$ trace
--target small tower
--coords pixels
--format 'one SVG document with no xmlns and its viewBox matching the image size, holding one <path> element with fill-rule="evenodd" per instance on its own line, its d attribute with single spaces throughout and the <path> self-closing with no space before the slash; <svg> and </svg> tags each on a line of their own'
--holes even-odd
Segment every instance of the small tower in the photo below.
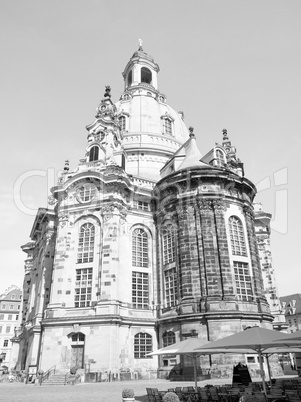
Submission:
<svg viewBox="0 0 301 402">
<path fill-rule="evenodd" d="M 125 82 L 125 90 L 137 85 L 146 84 L 151 85 L 154 89 L 158 90 L 158 83 L 157 76 L 160 69 L 159 68 L 158 64 L 154 62 L 154 58 L 143 51 L 142 44 L 142 40 L 139 40 L 139 46 L 138 50 L 134 53 L 132 57 L 129 61 L 124 70 L 123 75 Z"/>
</svg>

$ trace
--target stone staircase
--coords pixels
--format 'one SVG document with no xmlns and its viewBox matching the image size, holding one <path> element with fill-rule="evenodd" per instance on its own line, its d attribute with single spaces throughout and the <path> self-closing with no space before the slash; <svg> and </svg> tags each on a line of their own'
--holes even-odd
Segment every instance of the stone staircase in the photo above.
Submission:
<svg viewBox="0 0 301 402">
<path fill-rule="evenodd" d="M 65 384 L 66 378 L 65 374 L 53 374 L 48 377 L 48 378 L 43 381 L 41 385 L 43 386 L 45 385 L 50 386 L 55 385 L 67 385 L 67 383 Z"/>
</svg>

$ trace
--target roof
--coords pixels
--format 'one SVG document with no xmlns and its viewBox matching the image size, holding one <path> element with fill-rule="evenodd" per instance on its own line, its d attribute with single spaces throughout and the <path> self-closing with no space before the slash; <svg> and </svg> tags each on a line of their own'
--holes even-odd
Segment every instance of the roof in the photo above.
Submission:
<svg viewBox="0 0 301 402">
<path fill-rule="evenodd" d="M 294 315 L 301 314 L 301 294 L 297 293 L 294 294 L 285 296 L 279 298 L 282 306 L 283 307 L 285 311 L 285 315 Z"/>
</svg>

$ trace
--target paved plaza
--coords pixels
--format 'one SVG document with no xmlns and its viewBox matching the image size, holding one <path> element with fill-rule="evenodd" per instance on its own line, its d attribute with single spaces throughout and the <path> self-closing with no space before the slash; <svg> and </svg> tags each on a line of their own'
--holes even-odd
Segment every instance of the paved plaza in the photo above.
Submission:
<svg viewBox="0 0 301 402">
<path fill-rule="evenodd" d="M 135 393 L 135 398 L 137 402 L 149 402 L 146 393 L 146 387 L 155 387 L 161 390 L 166 390 L 178 386 L 194 385 L 194 382 L 171 382 L 167 380 L 159 380 L 154 380 L 125 381 L 115 382 L 87 383 L 81 383 L 74 386 L 69 385 L 63 386 L 39 386 L 17 382 L 9 383 L 0 383 L 0 401 L 19 402 L 66 402 L 70 401 L 75 402 L 122 402 L 121 392 L 123 388 L 132 388 Z M 232 379 L 224 379 L 222 380 L 212 380 L 200 381 L 198 385 L 203 386 L 206 384 L 221 384 L 230 383 Z"/>
</svg>

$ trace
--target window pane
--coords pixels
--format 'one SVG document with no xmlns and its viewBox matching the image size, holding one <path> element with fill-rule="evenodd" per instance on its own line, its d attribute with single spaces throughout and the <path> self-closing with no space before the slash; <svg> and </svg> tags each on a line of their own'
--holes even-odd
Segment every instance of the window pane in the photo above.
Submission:
<svg viewBox="0 0 301 402">
<path fill-rule="evenodd" d="M 135 229 L 132 234 L 132 265 L 136 267 L 148 267 L 148 238 L 147 234 L 144 230 L 139 228 L 140 229 Z"/>
<path fill-rule="evenodd" d="M 152 352 L 152 336 L 146 333 L 139 333 L 135 335 L 134 340 L 134 358 L 140 359 L 141 358 L 151 358 L 151 356 L 147 356 L 148 353 Z"/>
<path fill-rule="evenodd" d="M 149 293 L 148 274 L 146 273 L 133 272 L 132 275 L 132 299 L 133 307 L 135 308 L 144 309 L 148 309 L 149 307 Z"/>
<path fill-rule="evenodd" d="M 75 299 L 74 297 L 75 303 L 75 307 L 89 307 L 91 303 L 91 301 L 92 287 L 88 286 L 87 280 L 87 276 L 92 278 L 92 268 L 85 268 L 81 269 L 76 269 L 76 278 Z"/>
<path fill-rule="evenodd" d="M 230 239 L 232 251 L 233 256 L 234 255 L 239 255 L 246 256 L 247 254 L 245 240 L 242 222 L 237 217 L 233 216 L 229 218 L 229 225 Z"/>
<path fill-rule="evenodd" d="M 79 237 L 78 250 L 77 261 L 78 263 L 93 262 L 94 252 L 94 243 L 95 229 L 94 225 L 90 223 L 87 223 L 82 225 L 80 230 Z M 84 245 L 86 247 L 83 247 L 83 243 Z"/>
<path fill-rule="evenodd" d="M 163 247 L 163 263 L 165 266 L 165 264 L 173 262 L 175 259 L 175 228 L 170 224 L 166 226 L 165 226 L 162 231 Z"/>
<path fill-rule="evenodd" d="M 234 261 L 234 271 L 236 282 L 235 280 L 237 295 L 240 300 L 247 301 L 252 301 L 253 299 L 253 294 L 252 290 L 251 277 L 250 277 L 248 264 L 246 263 Z M 240 275 L 237 274 L 239 273 Z"/>
</svg>

